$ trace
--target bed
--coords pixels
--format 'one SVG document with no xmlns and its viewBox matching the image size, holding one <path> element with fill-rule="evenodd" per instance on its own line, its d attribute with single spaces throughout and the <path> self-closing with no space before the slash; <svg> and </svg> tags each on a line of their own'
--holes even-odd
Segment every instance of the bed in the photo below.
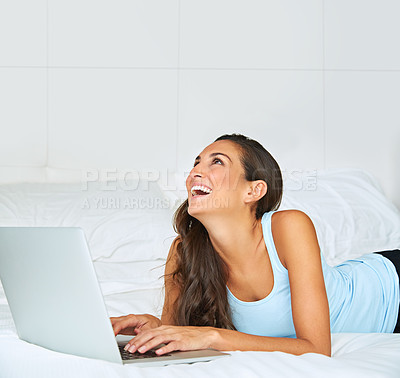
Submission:
<svg viewBox="0 0 400 378">
<path fill-rule="evenodd" d="M 175 235 L 172 226 L 173 212 L 184 197 L 185 192 L 163 187 L 161 183 L 140 180 L 133 182 L 114 182 L 112 186 L 103 182 L 65 182 L 13 183 L 0 185 L 0 226 L 80 226 L 84 231 L 90 247 L 92 258 L 107 308 L 110 316 L 119 316 L 131 313 L 149 313 L 160 316 L 163 302 L 163 266 L 171 243 Z M 18 339 L 4 292 L 0 285 L 0 377 L 202 377 L 206 376 L 229 377 L 400 377 L 400 334 L 332 334 L 332 358 L 312 353 L 297 356 L 279 352 L 251 352 L 231 351 L 231 356 L 210 362 L 141 368 L 130 365 L 122 366 L 103 361 L 84 358 L 51 351 Z M 400 214 L 396 207 L 388 201 L 374 178 L 366 172 L 353 169 L 296 172 L 285 176 L 284 194 L 281 209 L 300 209 L 307 213 L 314 222 L 322 252 L 329 264 L 334 265 L 346 259 L 374 251 L 400 248 Z"/>
</svg>

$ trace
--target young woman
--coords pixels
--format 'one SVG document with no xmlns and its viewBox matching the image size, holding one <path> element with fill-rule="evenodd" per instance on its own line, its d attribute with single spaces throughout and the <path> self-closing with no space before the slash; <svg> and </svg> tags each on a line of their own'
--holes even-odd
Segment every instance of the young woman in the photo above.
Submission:
<svg viewBox="0 0 400 378">
<path fill-rule="evenodd" d="M 273 157 L 257 142 L 239 134 L 222 136 L 203 150 L 197 158 L 186 182 L 188 198 L 175 213 L 174 226 L 178 236 L 171 246 L 165 269 L 165 300 L 161 320 L 151 315 L 130 315 L 110 319 L 115 333 L 138 335 L 125 346 L 131 352 L 144 352 L 164 343 L 157 353 L 161 355 L 174 350 L 191 350 L 198 349 L 282 351 L 298 355 L 309 352 L 331 355 L 331 332 L 399 332 L 399 280 L 400 250 L 369 254 L 333 267 L 327 265 L 320 251 L 313 223 L 305 213 L 295 210 L 276 211 L 280 204 L 282 195 L 282 179 L 279 167 Z"/>
</svg>

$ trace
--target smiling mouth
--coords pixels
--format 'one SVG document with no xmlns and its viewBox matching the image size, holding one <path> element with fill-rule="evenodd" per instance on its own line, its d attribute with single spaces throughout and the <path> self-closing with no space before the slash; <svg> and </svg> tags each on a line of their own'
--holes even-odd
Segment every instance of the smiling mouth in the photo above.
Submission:
<svg viewBox="0 0 400 378">
<path fill-rule="evenodd" d="M 211 189 L 204 186 L 198 185 L 196 185 L 192 187 L 191 190 L 192 197 L 197 197 L 209 195 L 212 191 Z"/>
</svg>

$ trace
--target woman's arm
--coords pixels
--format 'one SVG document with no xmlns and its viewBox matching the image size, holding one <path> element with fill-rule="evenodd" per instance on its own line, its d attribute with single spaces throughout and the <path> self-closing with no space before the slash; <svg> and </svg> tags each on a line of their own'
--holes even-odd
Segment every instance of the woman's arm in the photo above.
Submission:
<svg viewBox="0 0 400 378">
<path fill-rule="evenodd" d="M 288 338 L 258 336 L 246 334 L 236 331 L 206 327 L 184 327 L 164 326 L 141 333 L 137 338 L 130 343 L 129 350 L 134 351 L 140 348 L 140 353 L 155 347 L 161 343 L 168 343 L 157 352 L 163 354 L 175 350 L 186 350 L 208 348 L 213 348 L 221 350 L 249 350 L 280 351 L 298 355 L 312 352 L 331 356 L 331 348 L 329 308 L 322 271 L 320 252 L 315 229 L 311 220 L 306 214 L 295 210 L 274 213 L 273 233 L 275 244 L 282 262 L 288 269 L 291 293 L 291 299 L 293 320 L 296 332 L 296 339 Z"/>
<path fill-rule="evenodd" d="M 178 296 L 180 291 L 178 285 L 173 281 L 172 274 L 176 269 L 177 266 L 176 261 L 177 246 L 179 242 L 179 237 L 180 236 L 176 237 L 171 245 L 167 259 L 165 267 L 164 283 L 165 289 L 164 304 L 161 319 L 162 325 L 174 325 L 173 312 L 173 307 Z"/>
</svg>

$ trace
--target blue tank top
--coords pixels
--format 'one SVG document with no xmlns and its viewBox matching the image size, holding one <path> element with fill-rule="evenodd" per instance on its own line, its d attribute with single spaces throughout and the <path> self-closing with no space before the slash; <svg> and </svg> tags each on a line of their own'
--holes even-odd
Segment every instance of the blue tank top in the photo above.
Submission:
<svg viewBox="0 0 400 378">
<path fill-rule="evenodd" d="M 342 263 L 334 267 L 328 266 L 321 252 L 321 259 L 330 312 L 330 324 L 332 333 L 347 332 L 364 332 L 392 333 L 396 324 L 399 308 L 399 278 L 392 262 L 381 255 L 372 253 Z M 261 220 L 264 240 L 270 259 L 274 277 L 273 289 L 268 296 L 260 300 L 252 302 L 245 302 L 238 299 L 227 289 L 229 306 L 231 310 L 233 323 L 238 331 L 255 335 L 277 337 L 296 337 L 292 316 L 290 289 L 287 269 L 282 265 L 277 254 L 271 231 L 271 218 L 274 211 L 264 214 Z"/>
</svg>

